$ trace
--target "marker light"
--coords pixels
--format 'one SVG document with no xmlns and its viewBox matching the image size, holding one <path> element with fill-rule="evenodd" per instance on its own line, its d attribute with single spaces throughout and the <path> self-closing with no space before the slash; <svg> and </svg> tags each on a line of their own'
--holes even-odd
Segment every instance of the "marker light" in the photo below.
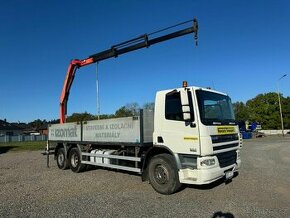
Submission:
<svg viewBox="0 0 290 218">
<path fill-rule="evenodd" d="M 239 150 L 235 151 L 237 152 L 237 160 L 241 159 L 240 158 L 240 154 Z"/>
<path fill-rule="evenodd" d="M 189 85 L 188 84 L 187 81 L 183 81 L 182 83 L 182 87 L 185 88 Z"/>
</svg>

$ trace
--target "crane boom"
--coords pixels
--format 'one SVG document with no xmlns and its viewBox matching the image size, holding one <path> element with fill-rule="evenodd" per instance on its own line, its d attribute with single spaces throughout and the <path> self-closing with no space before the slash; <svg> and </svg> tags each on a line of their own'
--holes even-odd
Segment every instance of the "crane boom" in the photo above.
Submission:
<svg viewBox="0 0 290 218">
<path fill-rule="evenodd" d="M 71 61 L 68 68 L 61 95 L 60 100 L 60 123 L 65 123 L 66 116 L 67 112 L 67 104 L 69 96 L 71 85 L 72 85 L 77 68 L 92 64 L 100 61 L 114 57 L 118 57 L 120 55 L 133 51 L 143 48 L 147 48 L 152 45 L 175 38 L 189 34 L 194 33 L 194 37 L 196 41 L 197 46 L 197 40 L 198 26 L 197 19 L 194 19 L 174 26 L 174 27 L 183 24 L 190 22 L 193 22 L 193 26 L 177 31 L 161 36 L 156 37 L 151 39 L 150 36 L 158 32 L 169 29 L 171 27 L 149 34 L 145 34 L 133 39 L 124 42 L 113 46 L 109 49 L 92 55 L 85 59 L 81 60 L 75 59 Z"/>
</svg>

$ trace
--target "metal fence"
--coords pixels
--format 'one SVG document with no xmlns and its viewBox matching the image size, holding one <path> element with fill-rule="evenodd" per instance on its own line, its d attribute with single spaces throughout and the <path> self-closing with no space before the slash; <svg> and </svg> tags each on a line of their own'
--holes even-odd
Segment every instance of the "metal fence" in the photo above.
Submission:
<svg viewBox="0 0 290 218">
<path fill-rule="evenodd" d="M 14 142 L 18 142 L 33 141 L 45 141 L 47 140 L 47 136 L 45 135 L 19 135 L 15 136 L 3 135 L 5 136 L 0 136 L 0 143 Z"/>
</svg>

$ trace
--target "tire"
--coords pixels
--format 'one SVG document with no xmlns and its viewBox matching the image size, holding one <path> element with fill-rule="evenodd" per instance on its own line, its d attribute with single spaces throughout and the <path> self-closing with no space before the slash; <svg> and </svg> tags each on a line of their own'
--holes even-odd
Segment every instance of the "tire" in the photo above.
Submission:
<svg viewBox="0 0 290 218">
<path fill-rule="evenodd" d="M 59 148 L 57 151 L 56 155 L 56 159 L 58 168 L 64 170 L 68 168 L 69 166 L 68 160 L 67 160 L 64 148 Z"/>
<path fill-rule="evenodd" d="M 180 184 L 176 166 L 175 161 L 172 156 L 173 155 L 165 154 L 160 154 L 155 156 L 150 160 L 149 165 L 149 181 L 152 187 L 159 193 L 167 195 L 172 194 L 179 190 L 181 188 L 181 184 Z"/>
<path fill-rule="evenodd" d="M 81 155 L 78 148 L 72 148 L 69 153 L 69 163 L 70 167 L 73 172 L 77 173 L 81 172 L 85 170 L 86 166 L 85 164 L 81 164 Z"/>
</svg>

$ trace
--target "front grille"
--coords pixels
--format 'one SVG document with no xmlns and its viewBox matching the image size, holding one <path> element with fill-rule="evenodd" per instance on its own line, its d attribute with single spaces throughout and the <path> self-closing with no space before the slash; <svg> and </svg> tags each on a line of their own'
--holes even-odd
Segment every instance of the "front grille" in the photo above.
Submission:
<svg viewBox="0 0 290 218">
<path fill-rule="evenodd" d="M 214 146 L 213 149 L 215 151 L 225 149 L 231 148 L 239 146 L 239 143 L 231 143 L 233 144 L 229 144 L 218 146 Z"/>
<path fill-rule="evenodd" d="M 237 155 L 236 151 L 228 151 L 230 152 L 221 153 L 216 155 L 218 159 L 221 169 L 222 168 L 229 166 L 236 163 Z"/>
<path fill-rule="evenodd" d="M 234 141 L 239 139 L 238 134 L 231 134 L 227 135 L 211 135 L 212 143 L 218 143 L 227 142 Z"/>
</svg>

